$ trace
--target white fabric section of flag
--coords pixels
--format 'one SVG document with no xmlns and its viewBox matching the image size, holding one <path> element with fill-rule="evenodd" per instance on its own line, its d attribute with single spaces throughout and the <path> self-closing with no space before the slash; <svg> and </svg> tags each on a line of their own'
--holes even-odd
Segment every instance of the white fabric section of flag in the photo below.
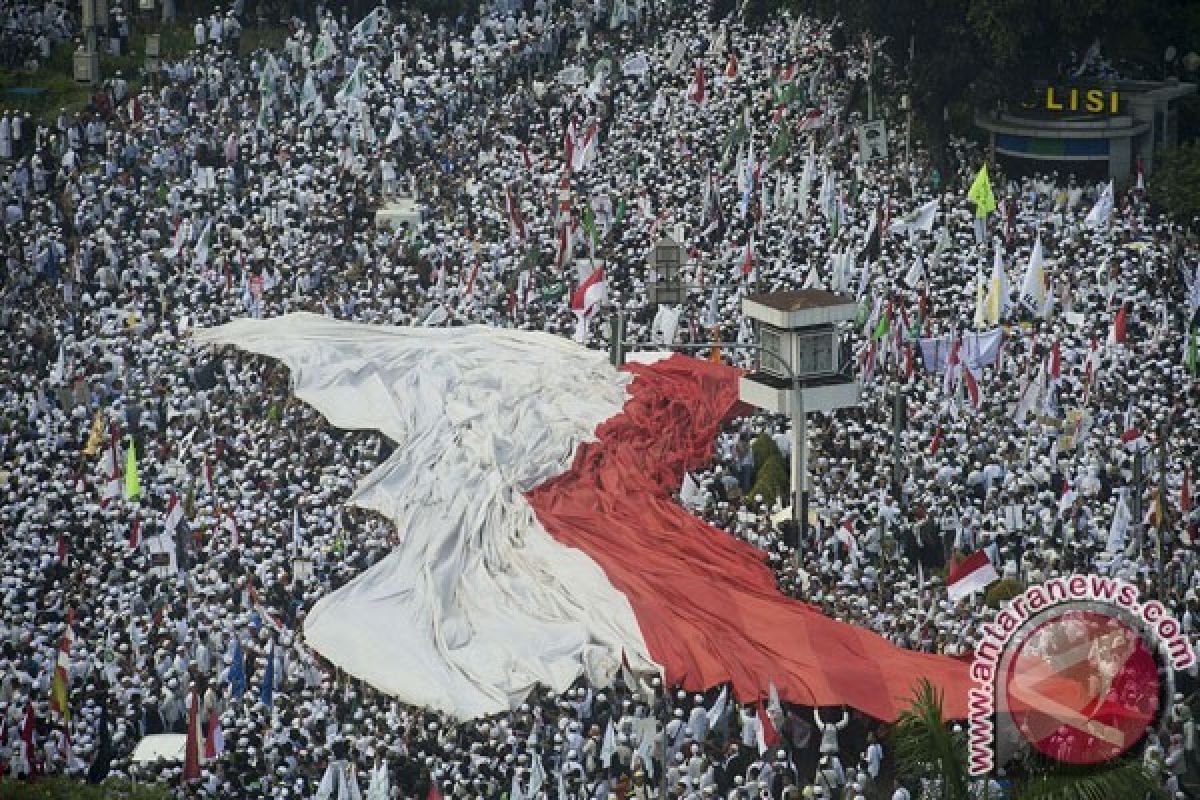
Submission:
<svg viewBox="0 0 1200 800">
<path fill-rule="evenodd" d="M 1085 222 L 1088 226 L 1093 228 L 1106 227 L 1114 207 L 1113 182 L 1110 180 L 1093 207 L 1086 217 Z"/>
<path fill-rule="evenodd" d="M 362 19 L 351 31 L 352 38 L 361 40 L 373 37 L 380 31 L 380 14 L 381 8 L 377 6 Z"/>
<path fill-rule="evenodd" d="M 999 580 L 999 576 L 991 562 L 983 551 L 978 551 L 966 560 L 967 569 L 947 584 L 947 594 L 951 602 L 957 603 L 962 599 L 976 592 L 984 591 L 991 583 Z"/>
<path fill-rule="evenodd" d="M 655 744 L 658 739 L 657 724 L 654 716 L 642 718 L 642 731 L 637 753 L 648 778 L 653 781 L 655 774 L 654 762 L 655 754 Z"/>
<path fill-rule="evenodd" d="M 61 386 L 65 384 L 66 366 L 66 362 L 65 347 L 61 342 L 56 362 L 51 372 L 50 379 L 51 384 L 57 386 Z"/>
<path fill-rule="evenodd" d="M 599 756 L 602 767 L 607 768 L 613 755 L 615 754 L 617 745 L 616 738 L 615 729 L 612 718 L 610 717 L 604 736 L 601 749 Z"/>
<path fill-rule="evenodd" d="M 771 715 L 782 716 L 783 710 L 777 687 L 772 680 L 769 680 L 768 689 L 768 700 L 766 708 Z"/>
<path fill-rule="evenodd" d="M 350 99 L 358 99 L 364 94 L 365 90 L 363 70 L 363 62 L 359 61 L 352 72 L 343 85 L 335 95 L 335 100 L 341 102 Z"/>
<path fill-rule="evenodd" d="M 708 724 L 710 730 L 715 729 L 725 714 L 728 701 L 728 684 L 722 686 L 720 694 L 712 707 L 707 710 Z"/>
<path fill-rule="evenodd" d="M 321 34 L 313 48 L 311 62 L 312 66 L 318 66 L 328 59 L 332 58 L 336 51 L 336 47 L 329 31 L 325 30 Z"/>
<path fill-rule="evenodd" d="M 682 312 L 682 308 L 665 305 L 660 305 L 657 311 L 652 328 L 654 340 L 668 346 L 674 344 L 678 331 L 679 322 Z"/>
<path fill-rule="evenodd" d="M 689 472 L 685 472 L 682 483 L 680 493 L 680 498 L 681 504 L 690 509 L 695 509 L 703 506 L 703 494 L 692 476 Z"/>
<path fill-rule="evenodd" d="M 1114 513 L 1106 545 L 1106 552 L 1110 554 L 1116 554 L 1124 552 L 1126 545 L 1127 532 L 1132 521 L 1132 515 L 1126 503 L 1123 492 L 1118 500 Z"/>
<path fill-rule="evenodd" d="M 210 241 L 215 217 L 210 216 L 198 240 L 194 251 L 193 260 L 193 265 L 202 269 L 207 263 L 210 252 Z"/>
<path fill-rule="evenodd" d="M 925 272 L 923 258 L 919 255 L 915 257 L 912 265 L 906 274 L 904 280 L 905 285 L 912 289 L 916 289 L 921 285 L 925 278 Z"/>
<path fill-rule="evenodd" d="M 1020 294 L 1020 302 L 1035 313 L 1041 313 L 1045 307 L 1046 301 L 1046 293 L 1043 249 L 1041 243 L 1040 236 L 1038 236 L 1026 267 Z"/>
<path fill-rule="evenodd" d="M 622 72 L 624 76 L 631 76 L 635 77 L 644 74 L 650 70 L 650 65 L 647 57 L 644 53 L 640 53 L 624 61 L 622 68 Z"/>
<path fill-rule="evenodd" d="M 939 201 L 934 199 L 894 222 L 888 227 L 888 232 L 893 234 L 910 233 L 919 230 L 927 233 L 931 232 L 939 207 Z"/>
<path fill-rule="evenodd" d="M 533 798 L 537 798 L 539 792 L 545 784 L 546 776 L 540 752 L 534 752 L 530 754 L 532 762 L 528 790 L 529 797 Z"/>
<path fill-rule="evenodd" d="M 389 555 L 343 588 L 319 600 L 305 621 L 305 641 L 337 666 L 408 704 L 433 707 L 463 719 L 510 711 L 537 683 L 561 693 L 583 674 L 593 686 L 606 686 L 618 672 L 623 652 L 634 672 L 662 672 L 652 660 L 628 598 L 615 589 L 599 566 L 581 551 L 561 545 L 544 530 L 523 493 L 568 470 L 579 444 L 593 440 L 597 425 L 622 411 L 629 379 L 609 366 L 606 356 L 548 334 L 470 326 L 449 330 L 358 325 L 304 313 L 263 320 L 240 320 L 195 334 L 201 343 L 225 343 L 282 360 L 291 369 L 296 395 L 316 408 L 337 428 L 378 431 L 397 445 L 389 460 L 360 482 L 350 502 L 390 518 L 403 542 Z"/>
<path fill-rule="evenodd" d="M 1014 414 L 1014 422 L 1019 425 L 1023 423 L 1027 416 L 1037 405 L 1045 378 L 1045 368 L 1044 364 L 1039 367 L 1039 371 L 1035 379 L 1031 381 L 1020 390 Z"/>
<path fill-rule="evenodd" d="M 371 778 L 367 793 L 367 800 L 390 800 L 390 779 L 387 761 L 382 761 L 371 769 Z"/>
</svg>

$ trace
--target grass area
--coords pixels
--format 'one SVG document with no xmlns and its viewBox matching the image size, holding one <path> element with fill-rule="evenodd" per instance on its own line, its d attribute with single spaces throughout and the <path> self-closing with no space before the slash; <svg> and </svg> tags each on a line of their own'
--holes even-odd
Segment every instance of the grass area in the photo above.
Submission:
<svg viewBox="0 0 1200 800">
<path fill-rule="evenodd" d="M 0 800 L 170 800 L 171 796 L 169 789 L 163 786 L 137 786 L 127 781 L 109 779 L 103 784 L 96 786 L 59 776 L 43 777 L 33 784 L 11 779 L 0 779 Z"/>
<path fill-rule="evenodd" d="M 28 111 L 39 121 L 52 122 L 62 107 L 73 114 L 89 104 L 93 88 L 73 80 L 73 57 L 76 45 L 70 42 L 61 45 L 52 52 L 50 59 L 35 72 L 0 71 L 0 110 Z M 99 41 L 101 80 L 111 78 L 119 69 L 130 84 L 132 92 L 138 90 L 143 82 L 146 35 L 156 33 L 160 35 L 160 57 L 169 60 L 181 57 L 194 47 L 194 15 L 174 24 L 164 26 L 157 17 L 134 18 L 130 41 L 131 52 L 120 56 L 113 56 L 106 51 L 107 39 Z M 242 54 L 261 48 L 279 48 L 287 36 L 286 29 L 278 26 L 261 28 L 249 27 L 243 29 L 241 47 Z M 13 87 L 26 87 L 46 90 L 36 95 L 14 95 L 3 91 Z"/>
</svg>

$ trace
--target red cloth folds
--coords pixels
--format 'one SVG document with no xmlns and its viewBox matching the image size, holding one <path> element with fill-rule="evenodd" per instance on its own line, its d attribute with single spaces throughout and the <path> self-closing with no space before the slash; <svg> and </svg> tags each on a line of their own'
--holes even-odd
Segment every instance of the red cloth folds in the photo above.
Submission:
<svg viewBox="0 0 1200 800">
<path fill-rule="evenodd" d="M 635 376 L 624 411 L 598 427 L 598 441 L 580 446 L 571 470 L 529 492 L 528 498 L 545 529 L 559 542 L 586 552 L 630 601 L 653 658 L 664 667 L 667 681 L 694 692 L 728 681 L 740 702 L 764 700 L 773 677 L 784 701 L 812 706 L 849 705 L 878 719 L 892 721 L 906 705 L 919 679 L 926 676 L 943 691 L 947 718 L 967 717 L 968 664 L 956 659 L 902 650 L 872 632 L 827 618 L 816 609 L 781 595 L 762 552 L 689 514 L 673 498 L 685 471 L 709 463 L 720 423 L 745 409 L 738 399 L 738 370 L 693 358 L 674 356 L 651 365 L 630 364 L 625 368 Z"/>
</svg>

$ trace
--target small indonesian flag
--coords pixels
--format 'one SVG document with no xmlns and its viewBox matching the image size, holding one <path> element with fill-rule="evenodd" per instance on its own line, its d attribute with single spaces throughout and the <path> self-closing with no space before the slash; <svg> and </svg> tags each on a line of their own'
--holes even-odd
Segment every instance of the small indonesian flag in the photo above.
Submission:
<svg viewBox="0 0 1200 800">
<path fill-rule="evenodd" d="M 73 610 L 69 610 L 67 617 L 67 627 L 61 640 L 55 666 L 52 682 L 50 702 L 51 709 L 63 715 L 64 719 L 70 720 L 69 700 L 70 678 L 70 652 L 76 636 L 73 629 L 74 615 Z"/>
<path fill-rule="evenodd" d="M 1190 470 L 1185 470 L 1181 486 L 1180 495 L 1180 506 L 1182 514 L 1185 516 L 1190 513 L 1192 507 L 1190 485 Z"/>
<path fill-rule="evenodd" d="M 771 717 L 771 713 L 766 704 L 760 701 L 757 710 L 757 716 L 760 723 L 756 732 L 757 744 L 761 756 L 778 744 L 781 737 Z"/>
<path fill-rule="evenodd" d="M 1126 343 L 1127 333 L 1127 323 L 1128 305 L 1123 302 L 1115 317 L 1107 342 L 1110 346 L 1122 344 Z"/>
<path fill-rule="evenodd" d="M 983 399 L 977 379 L 972 372 L 969 367 L 962 366 L 962 377 L 966 391 L 967 396 L 971 405 L 974 410 L 979 410 L 982 404 Z"/>
<path fill-rule="evenodd" d="M 697 64 L 694 71 L 694 75 L 688 91 L 688 99 L 697 105 L 704 105 L 706 89 L 706 77 L 703 65 Z"/>
<path fill-rule="evenodd" d="M 173 535 L 181 522 L 183 521 L 183 511 L 182 506 L 176 494 L 172 492 L 168 505 L 163 525 L 166 532 Z"/>
<path fill-rule="evenodd" d="M 219 717 L 215 709 L 210 711 L 205 740 L 204 761 L 211 761 L 221 756 L 225 749 L 223 732 Z"/>
<path fill-rule="evenodd" d="M 1135 427 L 1128 427 L 1121 435 L 1120 440 L 1123 445 L 1134 453 L 1149 448 L 1149 442 L 1139 429 Z"/>
<path fill-rule="evenodd" d="M 130 529 L 128 543 L 130 549 L 136 550 L 141 545 L 140 522 L 140 517 L 135 514 L 130 523 Z"/>
<path fill-rule="evenodd" d="M 1069 481 L 1064 479 L 1062 493 L 1060 497 L 1058 508 L 1060 515 L 1073 505 L 1077 495 L 1075 491 L 1071 488 Z"/>
<path fill-rule="evenodd" d="M 235 518 L 232 513 L 224 512 L 222 520 L 222 527 L 230 533 L 231 539 L 231 547 L 236 550 L 240 548 L 240 537 Z"/>
<path fill-rule="evenodd" d="M 753 237 L 748 239 L 744 248 L 741 267 L 741 271 L 744 276 L 748 276 L 752 274 L 755 265 L 754 258 Z"/>
<path fill-rule="evenodd" d="M 985 551 L 979 550 L 959 563 L 950 573 L 947 578 L 947 593 L 953 603 L 976 592 L 982 591 L 995 581 L 1000 579 Z"/>
<path fill-rule="evenodd" d="M 577 288 L 572 295 L 570 305 L 572 310 L 589 315 L 595 311 L 599 304 L 606 299 L 607 293 L 604 269 L 600 268 L 593 271 Z"/>
</svg>

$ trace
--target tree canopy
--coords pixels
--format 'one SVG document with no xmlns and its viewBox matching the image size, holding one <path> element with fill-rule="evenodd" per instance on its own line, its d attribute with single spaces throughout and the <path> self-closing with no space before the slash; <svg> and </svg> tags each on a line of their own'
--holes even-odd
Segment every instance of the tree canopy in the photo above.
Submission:
<svg viewBox="0 0 1200 800">
<path fill-rule="evenodd" d="M 1179 54 L 1200 49 L 1200 5 L 1186 0 L 892 0 L 884 4 L 875 0 L 783 0 L 784 4 L 828 20 L 839 19 L 852 36 L 870 32 L 899 71 L 899 78 L 910 74 L 913 109 L 925 125 L 933 149 L 944 143 L 943 116 L 948 105 L 963 100 L 982 108 L 999 102 L 1014 103 L 1027 98 L 1035 82 L 1066 78 L 1070 69 L 1096 41 L 1102 57 L 1128 76 L 1162 78 L 1165 47 L 1174 44 Z"/>
</svg>

